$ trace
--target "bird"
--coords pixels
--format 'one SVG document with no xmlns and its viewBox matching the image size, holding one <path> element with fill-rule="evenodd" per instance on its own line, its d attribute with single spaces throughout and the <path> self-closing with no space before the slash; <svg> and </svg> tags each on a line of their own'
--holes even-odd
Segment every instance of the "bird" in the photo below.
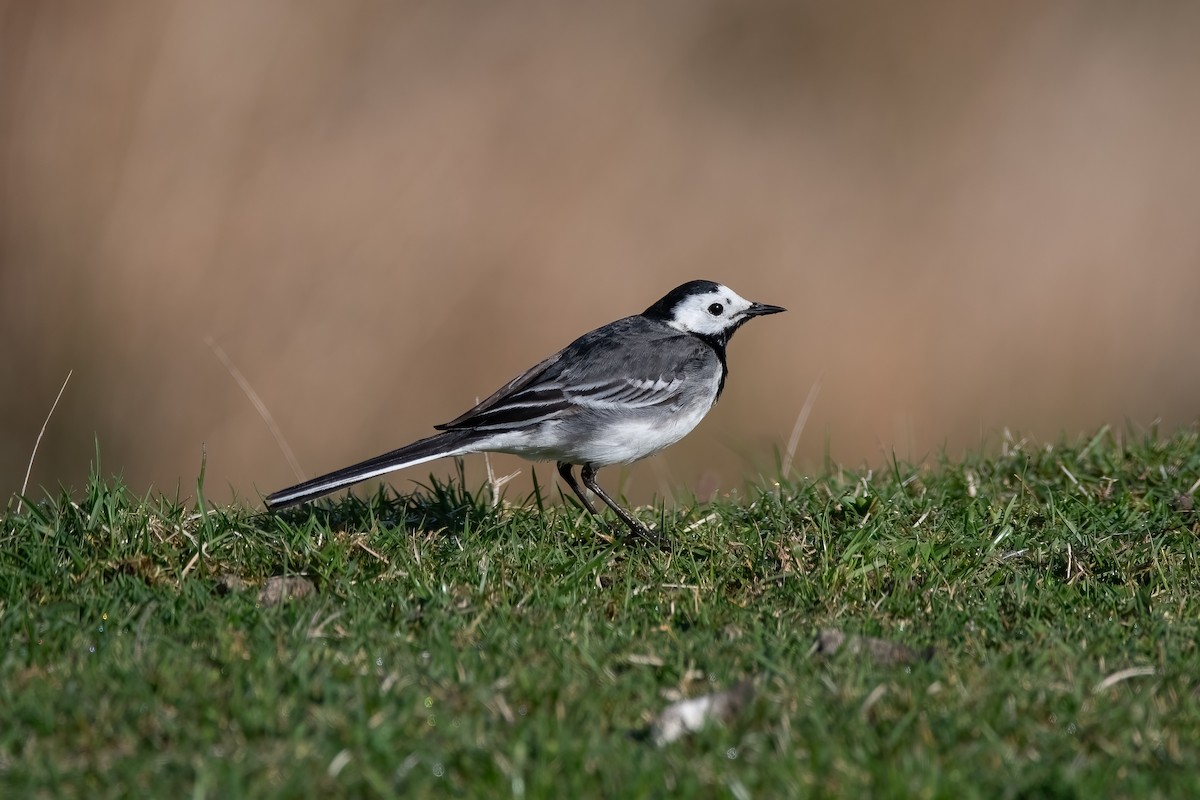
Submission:
<svg viewBox="0 0 1200 800">
<path fill-rule="evenodd" d="M 591 515 L 602 516 L 582 487 L 599 498 L 634 535 L 654 542 L 660 539 L 617 502 L 595 480 L 599 468 L 639 461 L 675 443 L 693 430 L 722 395 L 728 373 L 726 349 L 733 334 L 748 320 L 785 311 L 783 307 L 746 300 L 727 286 L 708 280 L 693 280 L 676 287 L 643 311 L 592 330 L 522 373 L 460 416 L 434 427 L 437 433 L 386 453 L 272 493 L 264 499 L 269 512 L 301 504 L 365 480 L 441 458 L 484 452 L 511 453 L 532 461 L 555 461 L 559 475 Z M 583 486 L 574 477 L 577 466 Z"/>
</svg>

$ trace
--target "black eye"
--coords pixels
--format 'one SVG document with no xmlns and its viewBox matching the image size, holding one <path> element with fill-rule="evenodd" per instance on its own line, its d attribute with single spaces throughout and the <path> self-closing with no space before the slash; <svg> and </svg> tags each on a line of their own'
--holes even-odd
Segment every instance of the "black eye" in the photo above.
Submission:
<svg viewBox="0 0 1200 800">
<path fill-rule="evenodd" d="M 723 313 L 724 307 L 719 303 L 713 303 L 707 308 L 708 312 L 714 316 L 719 316 Z"/>
</svg>

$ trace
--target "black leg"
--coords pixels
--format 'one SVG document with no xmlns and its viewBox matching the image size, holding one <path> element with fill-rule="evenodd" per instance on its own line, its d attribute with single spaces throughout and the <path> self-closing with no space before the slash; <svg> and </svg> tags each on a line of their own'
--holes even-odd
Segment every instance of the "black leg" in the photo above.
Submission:
<svg viewBox="0 0 1200 800">
<path fill-rule="evenodd" d="M 635 535 L 655 544 L 661 544 L 661 538 L 659 534 L 651 531 L 634 518 L 630 513 L 618 504 L 600 487 L 595 478 L 596 471 L 592 464 L 584 464 L 581 470 L 581 477 L 584 485 L 603 501 L 608 507 L 612 509 L 630 530 Z"/>
<path fill-rule="evenodd" d="M 573 465 L 566 462 L 558 462 L 557 467 L 559 473 L 562 478 L 573 491 L 579 499 L 586 510 L 594 516 L 599 516 L 600 514 L 586 494 L 576 481 L 573 472 Z"/>
</svg>

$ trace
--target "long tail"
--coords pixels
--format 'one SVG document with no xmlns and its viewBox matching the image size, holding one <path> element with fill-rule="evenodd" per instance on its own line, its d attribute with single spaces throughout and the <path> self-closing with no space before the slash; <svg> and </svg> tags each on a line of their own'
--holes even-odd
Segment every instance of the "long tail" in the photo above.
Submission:
<svg viewBox="0 0 1200 800">
<path fill-rule="evenodd" d="M 394 471 L 447 456 L 457 455 L 472 451 L 471 444 L 479 437 L 473 431 L 449 431 L 423 439 L 401 448 L 315 478 L 273 493 L 264 499 L 266 506 L 270 511 L 307 502 L 356 483 Z"/>
</svg>

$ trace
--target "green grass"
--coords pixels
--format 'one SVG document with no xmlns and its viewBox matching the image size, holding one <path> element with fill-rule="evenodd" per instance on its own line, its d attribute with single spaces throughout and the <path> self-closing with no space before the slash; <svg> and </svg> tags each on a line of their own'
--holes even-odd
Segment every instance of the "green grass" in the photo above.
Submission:
<svg viewBox="0 0 1200 800">
<path fill-rule="evenodd" d="M 1199 519 L 1188 494 L 1200 476 L 1200 436 L 1188 428 L 1169 437 L 1100 435 L 1054 447 L 1009 441 L 961 461 L 920 468 L 902 464 L 765 486 L 710 506 L 665 511 L 672 552 L 606 541 L 604 528 L 573 510 L 537 500 L 494 511 L 483 493 L 437 484 L 415 495 L 348 499 L 270 517 L 245 506 L 203 508 L 159 498 L 139 499 L 110 479 L 4 516 L 0 529 L 0 796 L 575 796 L 1176 797 L 1200 794 Z M 752 677 L 757 696 L 737 719 L 660 748 L 638 735 L 669 701 L 727 687 Z M 827 626 L 934 650 L 932 661 L 890 666 L 846 653 L 829 658 L 811 652 L 818 630 Z M 307 575 L 318 592 L 268 608 L 258 604 L 258 586 L 276 575 Z M 1099 687 L 1107 677 L 1137 666 L 1143 673 Z M 229 574 L 249 583 L 241 591 L 221 592 Z"/>
</svg>

